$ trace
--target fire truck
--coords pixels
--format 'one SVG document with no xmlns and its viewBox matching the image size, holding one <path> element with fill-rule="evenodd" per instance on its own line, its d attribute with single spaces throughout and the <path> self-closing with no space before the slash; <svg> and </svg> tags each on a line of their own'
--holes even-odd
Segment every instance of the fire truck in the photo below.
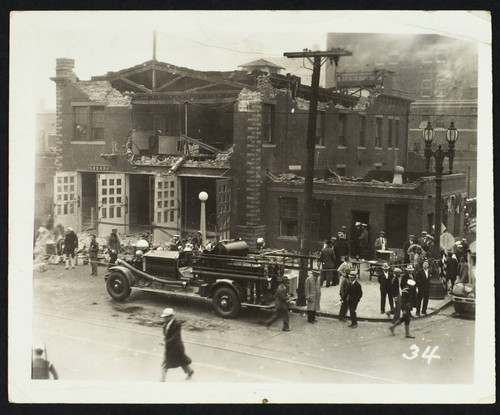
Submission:
<svg viewBox="0 0 500 415">
<path fill-rule="evenodd" d="M 198 252 L 186 251 L 166 251 L 152 250 L 144 254 L 139 264 L 135 264 L 119 259 L 116 265 L 110 268 L 105 280 L 108 293 L 115 300 L 122 301 L 128 298 L 133 290 L 176 293 L 186 296 L 198 296 L 211 299 L 213 310 L 221 317 L 230 319 L 236 317 L 242 307 L 272 308 L 274 304 L 274 295 L 277 287 L 282 281 L 286 284 L 290 295 L 295 296 L 298 277 L 293 275 L 288 269 L 285 273 L 285 262 L 274 257 L 249 253 L 247 242 L 240 240 L 218 242 L 211 251 Z"/>
</svg>

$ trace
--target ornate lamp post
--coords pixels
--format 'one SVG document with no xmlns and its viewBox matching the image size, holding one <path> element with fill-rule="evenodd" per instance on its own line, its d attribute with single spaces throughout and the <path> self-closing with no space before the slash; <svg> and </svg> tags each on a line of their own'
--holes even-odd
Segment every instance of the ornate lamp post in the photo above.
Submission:
<svg viewBox="0 0 500 415">
<path fill-rule="evenodd" d="M 436 261 L 439 259 L 440 253 L 441 220 L 442 198 L 442 186 L 443 164 L 446 157 L 448 157 L 449 163 L 449 173 L 453 173 L 453 162 L 455 154 L 455 144 L 458 139 L 458 131 L 455 127 L 452 120 L 446 134 L 446 138 L 448 142 L 448 151 L 443 151 L 439 143 L 437 150 L 433 152 L 431 147 L 435 136 L 435 132 L 429 121 L 427 127 L 423 130 L 422 134 L 425 145 L 424 153 L 426 161 L 426 172 L 429 173 L 430 160 L 433 156 L 435 160 L 435 178 L 436 188 L 435 211 L 434 238 L 434 251 L 432 255 Z M 430 295 L 428 296 L 432 299 L 444 299 L 445 291 L 437 275 L 434 275 L 431 279 Z"/>
<path fill-rule="evenodd" d="M 205 203 L 208 198 L 208 194 L 203 191 L 199 193 L 199 199 L 201 203 L 200 224 L 200 230 L 202 234 L 202 238 L 201 245 L 204 245 L 206 242 L 206 218 L 205 207 Z"/>
</svg>

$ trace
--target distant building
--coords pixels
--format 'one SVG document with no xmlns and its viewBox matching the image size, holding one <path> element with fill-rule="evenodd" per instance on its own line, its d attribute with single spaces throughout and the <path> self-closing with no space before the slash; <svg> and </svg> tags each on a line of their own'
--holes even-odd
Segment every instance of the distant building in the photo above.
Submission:
<svg viewBox="0 0 500 415">
<path fill-rule="evenodd" d="M 280 74 L 280 71 L 286 69 L 282 67 L 264 59 L 261 59 L 254 61 L 238 66 L 249 73 L 256 70 L 268 73 L 269 75 Z"/>
<path fill-rule="evenodd" d="M 327 39 L 327 47 L 343 47 L 353 52 L 352 56 L 340 62 L 335 76 L 334 66 L 327 66 L 326 87 L 335 87 L 340 80 L 340 89 L 343 79 L 356 76 L 373 70 L 385 70 L 393 72 L 393 89 L 406 91 L 414 100 L 410 108 L 408 139 L 409 150 L 407 171 L 423 171 L 425 167 L 423 152 L 422 131 L 430 120 L 436 131 L 436 139 L 446 149 L 445 131 L 453 120 L 459 132 L 459 139 L 456 145 L 456 156 L 454 164 L 454 171 L 465 173 L 467 178 L 467 191 L 470 198 L 476 196 L 477 164 L 477 108 L 478 56 L 477 47 L 473 42 L 436 35 L 381 34 L 353 33 L 329 33 Z"/>
<path fill-rule="evenodd" d="M 40 108 L 36 116 L 36 133 L 35 170 L 35 190 L 34 194 L 35 198 L 34 202 L 35 216 L 35 227 L 40 226 L 45 226 L 48 215 L 53 215 L 54 176 L 55 170 L 54 161 L 55 163 L 56 137 L 56 114 L 55 110 L 49 110 L 44 108 Z"/>
</svg>

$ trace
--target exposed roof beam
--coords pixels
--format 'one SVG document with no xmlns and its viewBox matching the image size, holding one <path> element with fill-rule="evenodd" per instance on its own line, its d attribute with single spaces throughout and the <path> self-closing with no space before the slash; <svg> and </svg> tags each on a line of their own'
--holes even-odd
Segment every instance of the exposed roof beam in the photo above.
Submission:
<svg viewBox="0 0 500 415">
<path fill-rule="evenodd" d="M 184 78 L 186 77 L 182 75 L 180 75 L 166 82 L 157 88 L 155 92 L 157 92 L 175 83 Z"/>
<path fill-rule="evenodd" d="M 122 81 L 131 85 L 145 92 L 152 92 L 151 90 L 142 85 L 137 84 L 137 83 L 126 78 L 120 78 L 116 80 Z"/>
<path fill-rule="evenodd" d="M 177 98 L 171 97 L 169 98 L 167 97 L 162 99 L 152 99 L 134 100 L 132 105 L 174 105 L 178 104 L 182 102 L 187 102 L 195 104 L 212 104 L 233 103 L 235 100 L 235 98 L 219 98 L 215 97 L 211 98 L 201 98 L 181 97 Z"/>
<path fill-rule="evenodd" d="M 189 93 L 201 90 L 212 87 L 219 85 L 218 83 L 211 83 L 209 84 L 189 89 L 184 92 Z"/>
<path fill-rule="evenodd" d="M 97 80 L 98 80 L 102 78 L 112 82 L 116 80 L 121 79 L 125 76 L 130 76 L 147 71 L 151 69 L 151 65 L 147 65 L 145 64 L 139 68 L 127 70 L 122 70 L 113 74 L 109 75 L 93 77 Z"/>
</svg>

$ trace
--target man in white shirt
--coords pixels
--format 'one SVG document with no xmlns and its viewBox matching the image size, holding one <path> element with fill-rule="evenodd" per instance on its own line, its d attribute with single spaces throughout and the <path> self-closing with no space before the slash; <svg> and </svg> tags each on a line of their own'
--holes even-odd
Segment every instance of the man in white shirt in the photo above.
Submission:
<svg viewBox="0 0 500 415">
<path fill-rule="evenodd" d="M 422 263 L 422 268 L 417 271 L 415 278 L 417 285 L 418 291 L 417 308 L 416 315 L 420 317 L 420 310 L 425 316 L 427 313 L 427 308 L 429 297 L 431 271 L 429 267 L 429 263 L 427 260 Z"/>
</svg>

